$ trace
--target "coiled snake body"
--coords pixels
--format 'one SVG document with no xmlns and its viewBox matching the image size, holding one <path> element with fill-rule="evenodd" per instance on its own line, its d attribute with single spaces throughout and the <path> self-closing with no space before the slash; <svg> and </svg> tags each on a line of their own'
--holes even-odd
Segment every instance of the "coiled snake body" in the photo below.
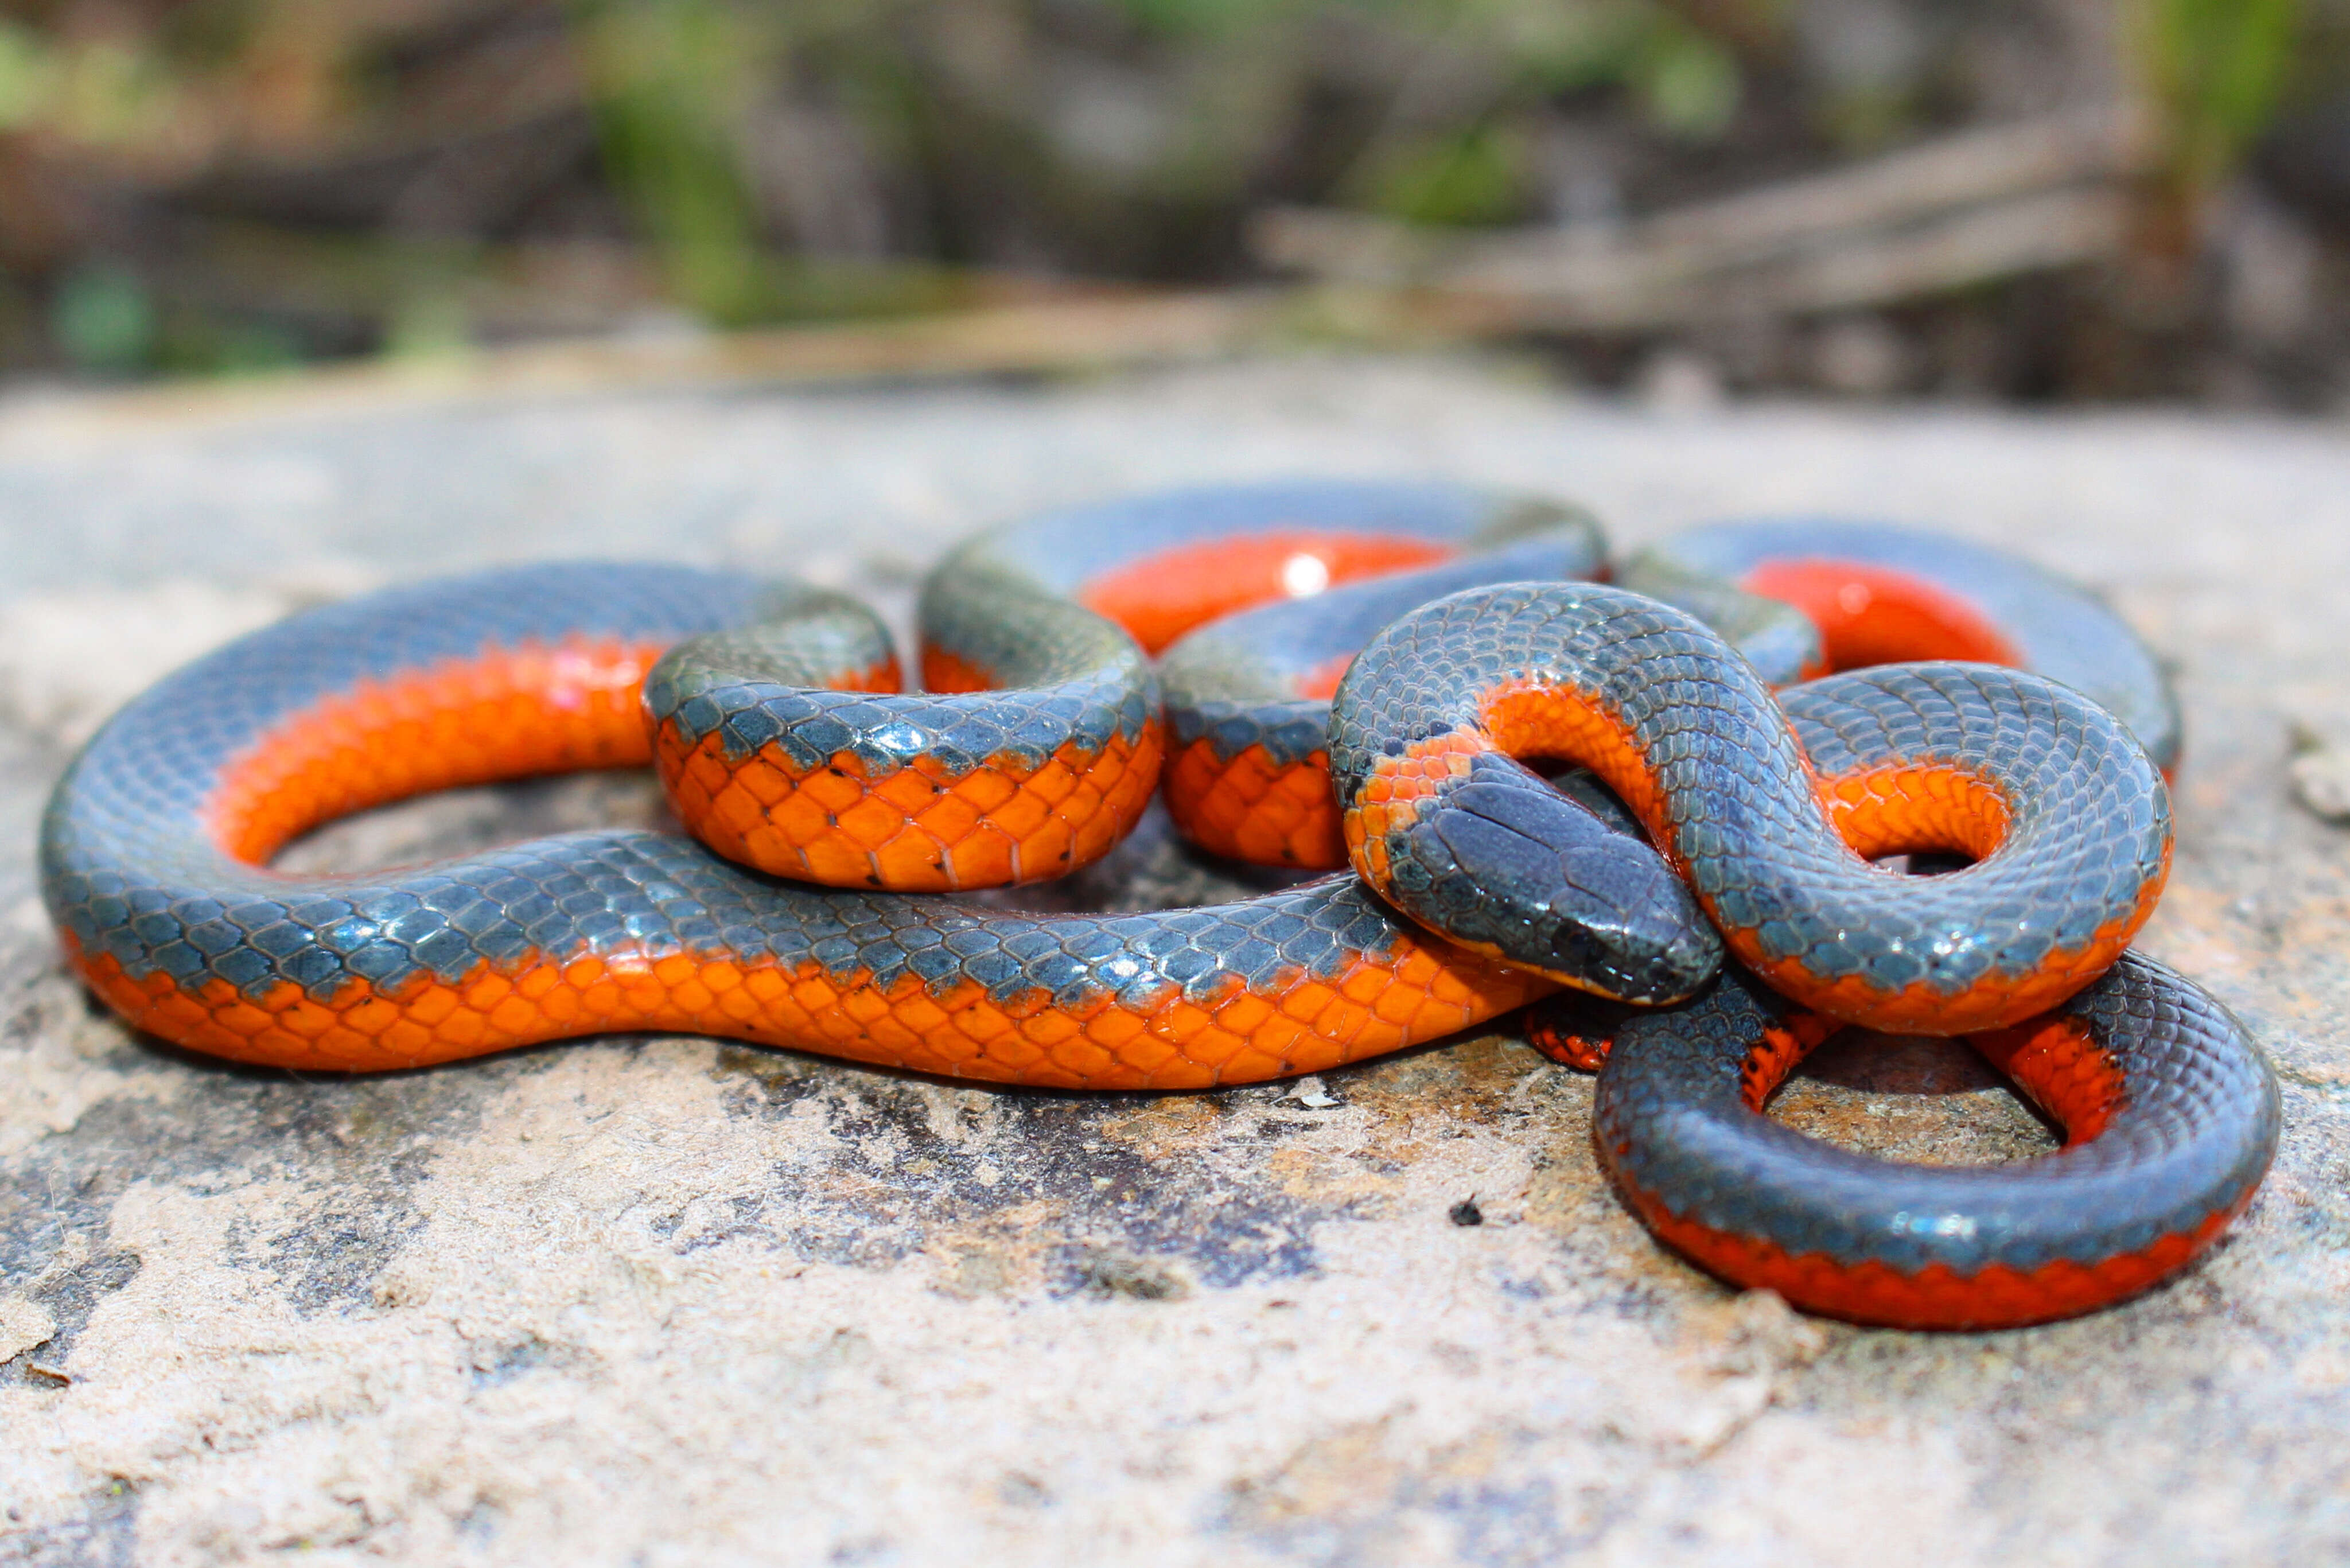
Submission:
<svg viewBox="0 0 2350 1568">
<path fill-rule="evenodd" d="M 178 1044 L 249 1062 L 352 1071 L 409 1066 L 616 1028 L 702 1031 L 963 1079 L 1085 1089 L 1193 1089 L 1325 1069 L 1450 1034 L 1566 987 L 1664 1010 L 1628 1024 L 1602 1080 L 1598 1144 L 1644 1219 L 1710 1268 L 1853 1317 L 1923 1324 L 2014 1323 L 2096 1305 L 2176 1269 L 2249 1198 L 2275 1140 L 2275 1088 L 2225 1012 L 2168 971 L 2120 955 L 2158 895 L 2171 846 L 2166 791 L 2141 738 L 2175 749 L 2173 710 L 2128 636 L 2064 634 L 2072 685 L 2118 682 L 2101 705 L 2044 675 L 1966 663 L 1863 670 L 1772 693 L 1756 666 L 1790 677 L 1849 646 L 1856 581 L 1873 597 L 1872 653 L 1972 615 L 1979 653 L 2053 645 L 2012 603 L 1983 607 L 1930 576 L 1932 543 L 1882 531 L 1746 539 L 1747 558 L 1648 559 L 1627 575 L 1731 628 L 1737 649 L 1684 608 L 1584 578 L 1604 567 L 1596 528 L 1573 510 L 1449 487 L 1314 483 L 1185 493 L 1047 518 L 985 536 L 948 558 L 924 592 L 923 692 L 905 694 L 879 623 L 839 596 L 649 564 L 543 565 L 390 590 L 266 628 L 172 676 L 110 721 L 60 782 L 43 826 L 44 891 L 74 966 L 130 1022 Z M 1974 1036 L 2085 1144 L 1938 1194 L 1957 1220 L 1872 1242 L 1860 1197 L 1811 1198 L 1813 1165 L 1859 1160 L 1786 1135 L 1759 1115 L 1775 1074 L 1842 1023 Z M 569 834 L 397 872 L 298 877 L 268 867 L 277 849 L 318 822 L 418 792 L 534 773 L 652 762 L 696 837 L 623 829 Z M 1101 856 L 1136 822 L 1164 774 L 1175 819 L 1206 848 L 1336 875 L 1226 905 L 1130 915 L 1035 915 L 958 901 L 953 892 L 1055 876 Z M 1733 591 L 1790 541 L 1825 552 L 1780 581 L 1827 600 L 1808 622 Z M 1869 859 L 1939 851 L 1975 862 L 1943 877 L 1895 877 Z M 1521 759 L 1577 764 L 1607 788 L 1555 787 Z"/>
</svg>

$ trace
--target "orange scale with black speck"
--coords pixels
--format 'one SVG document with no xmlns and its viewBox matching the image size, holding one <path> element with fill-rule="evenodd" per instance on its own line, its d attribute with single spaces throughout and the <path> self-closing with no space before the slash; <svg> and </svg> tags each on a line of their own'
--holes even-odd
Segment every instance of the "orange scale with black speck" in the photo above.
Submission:
<svg viewBox="0 0 2350 1568">
<path fill-rule="evenodd" d="M 990 1075 L 1008 1080 L 1026 1081 L 1048 1071 L 1066 1077 L 1065 1069 L 1045 1067 L 1045 1064 L 1052 1060 L 1052 1054 L 1018 1036 L 1007 1036 L 994 1041 L 983 1048 L 978 1060 L 985 1063 Z"/>
<path fill-rule="evenodd" d="M 799 796 L 808 808 L 828 815 L 832 805 L 814 792 L 801 793 L 791 777 L 764 756 L 756 755 L 743 760 L 720 788 L 720 794 L 730 794 L 750 803 L 754 816 L 773 813 L 785 799 Z"/>
<path fill-rule="evenodd" d="M 363 1034 L 360 1031 L 337 1025 L 318 1035 L 316 1046 L 320 1058 L 337 1063 L 373 1063 L 383 1058 L 383 1048 L 375 1034 Z"/>
<path fill-rule="evenodd" d="M 1127 1044 L 1115 1056 L 1118 1076 L 1138 1087 L 1199 1086 L 1211 1063 L 1230 1059 L 1219 1044 L 1195 1048 L 1197 1042 L 1188 1040 L 1179 1044 L 1146 1032 Z"/>
<path fill-rule="evenodd" d="M 1080 1034 L 1043 1052 L 1041 1059 L 1050 1064 L 1049 1072 L 1054 1082 L 1067 1087 L 1105 1087 L 1114 1083 L 1125 1087 L 1125 1075 L 1118 1072 L 1121 1053 L 1114 1053 Z"/>
<path fill-rule="evenodd" d="M 1213 1003 L 1213 1014 L 1218 1026 L 1237 1036 L 1253 1039 L 1265 1024 L 1277 1016 L 1274 1007 L 1261 994 L 1245 987 L 1235 986 L 1229 995 Z"/>
<path fill-rule="evenodd" d="M 979 829 L 984 816 L 981 809 L 951 790 L 938 794 L 911 819 L 914 826 L 942 845 L 960 844 Z"/>
<path fill-rule="evenodd" d="M 871 854 L 872 875 L 882 886 L 895 888 L 942 877 L 951 860 L 950 846 L 924 828 L 909 826 Z"/>
<path fill-rule="evenodd" d="M 1155 1009 L 1150 1023 L 1151 1031 L 1160 1038 L 1179 1044 L 1185 1044 L 1218 1032 L 1211 1007 L 1179 992 Z"/>
<path fill-rule="evenodd" d="M 1412 1022 L 1419 1008 L 1421 995 L 1406 984 L 1389 983 L 1368 1002 L 1374 1017 L 1399 1033 Z"/>
<path fill-rule="evenodd" d="M 789 994 L 794 1002 L 811 1016 L 820 1014 L 832 1006 L 838 994 L 838 988 L 813 966 L 806 966 L 804 971 L 792 978 L 789 984 Z M 863 983 L 870 978 L 861 972 L 846 982 L 851 984 Z"/>
<path fill-rule="evenodd" d="M 1066 747 L 1049 756 L 1043 764 L 1023 781 L 1023 787 L 1049 807 L 1055 807 L 1069 797 L 1076 788 L 1076 774 L 1072 765 L 1073 756 L 1081 766 L 1087 759 L 1083 753 L 1073 753 Z"/>
<path fill-rule="evenodd" d="M 1337 994 L 1332 987 L 1315 978 L 1303 978 L 1284 990 L 1275 1002 L 1277 1012 L 1301 1027 L 1309 1027 Z"/>
<path fill-rule="evenodd" d="M 716 1033 L 731 1035 L 738 1033 L 741 1027 L 757 1021 L 763 1014 L 763 1005 L 746 986 L 738 986 L 717 992 L 712 1010 L 714 1019 L 724 1021 L 714 1029 Z"/>
<path fill-rule="evenodd" d="M 1086 1038 L 1113 1054 L 1148 1028 L 1145 1018 L 1130 1009 L 1113 1002 L 1085 1020 L 1083 1032 Z"/>
<path fill-rule="evenodd" d="M 867 801 L 882 803 L 896 811 L 901 819 L 910 820 L 931 805 L 940 792 L 934 774 L 919 762 L 886 774 L 869 783 L 867 787 Z"/>
<path fill-rule="evenodd" d="M 848 843 L 869 856 L 894 839 L 908 825 L 905 814 L 878 793 L 869 791 L 853 804 L 837 811 L 834 821 Z"/>
<path fill-rule="evenodd" d="M 822 840 L 836 828 L 832 812 L 814 795 L 786 789 L 773 805 L 762 807 L 754 802 L 744 838 L 771 836 L 785 854 L 804 855 L 806 846 Z"/>
<path fill-rule="evenodd" d="M 1255 1082 L 1277 1075 L 1284 1070 L 1281 1059 L 1242 1041 L 1225 1060 L 1217 1078 L 1220 1084 L 1238 1084 Z"/>
<path fill-rule="evenodd" d="M 1292 866 L 1312 869 L 1333 868 L 1347 864 L 1339 815 L 1331 789 L 1326 752 L 1317 752 L 1295 763 L 1275 763 L 1262 745 L 1249 746 L 1228 760 L 1218 757 L 1213 743 L 1203 739 L 1183 749 L 1170 765 L 1166 784 L 1170 814 L 1185 836 L 1210 852 L 1258 864 Z"/>
<path fill-rule="evenodd" d="M 1040 1009 L 1021 1021 L 1019 1033 L 1023 1038 L 1040 1050 L 1049 1050 L 1065 1041 L 1076 1038 L 1084 1032 L 1083 1020 L 1058 1007 L 1048 1006 Z"/>
<path fill-rule="evenodd" d="M 955 779 L 951 793 L 972 806 L 984 816 L 993 814 L 1010 803 L 1019 793 L 1018 784 L 1004 773 L 990 769 L 980 769 Z"/>
<path fill-rule="evenodd" d="M 782 1002 L 795 994 L 793 981 L 778 968 L 771 965 L 755 965 L 745 968 L 743 978 L 743 991 L 764 1005 Z"/>
<path fill-rule="evenodd" d="M 395 1060 L 412 1064 L 421 1060 L 431 1048 L 433 1038 L 431 1031 L 412 1019 L 404 1018 L 377 1040 L 379 1047 Z"/>
<path fill-rule="evenodd" d="M 962 1006 L 951 1010 L 950 1022 L 953 1029 L 972 1044 L 983 1046 L 1003 1034 L 1016 1032 L 1016 1026 L 975 985 L 971 988 L 975 994 Z"/>
<path fill-rule="evenodd" d="M 1314 1031 L 1316 1034 L 1338 1046 L 1341 1050 L 1351 1051 L 1365 1029 L 1375 1022 L 1367 1008 L 1342 995 L 1333 997 L 1313 1021 Z"/>
</svg>

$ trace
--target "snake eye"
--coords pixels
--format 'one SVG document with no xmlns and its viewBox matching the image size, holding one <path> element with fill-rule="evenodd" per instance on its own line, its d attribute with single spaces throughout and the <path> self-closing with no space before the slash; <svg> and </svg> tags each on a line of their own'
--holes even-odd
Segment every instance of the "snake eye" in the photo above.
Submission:
<svg viewBox="0 0 2350 1568">
<path fill-rule="evenodd" d="M 1587 926 L 1575 921 L 1565 921 L 1554 929 L 1550 944 L 1552 968 L 1558 971 L 1597 975 L 1617 973 L 1622 966 L 1617 961 L 1618 955 Z"/>
</svg>

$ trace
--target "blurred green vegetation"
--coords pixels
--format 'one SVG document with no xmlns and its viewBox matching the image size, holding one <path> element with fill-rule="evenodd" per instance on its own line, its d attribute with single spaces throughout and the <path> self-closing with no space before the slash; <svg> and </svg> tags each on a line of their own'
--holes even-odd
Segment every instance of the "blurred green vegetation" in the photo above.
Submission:
<svg viewBox="0 0 2350 1568">
<path fill-rule="evenodd" d="M 2197 207 L 2224 182 L 2270 123 L 2293 80 L 2308 32 L 2303 0 L 2132 0 L 2126 34 L 2156 119 L 2164 194 L 2163 234 L 2153 243 L 2182 251 L 2189 243 Z"/>
<path fill-rule="evenodd" d="M 1433 224 L 1584 222 L 1787 173 L 2017 107 L 2017 75 L 2077 47 L 2056 0 L 1954 8 L 1941 0 L 0 0 L 0 369 L 63 366 L 96 375 L 253 370 L 328 355 L 459 353 L 471 344 L 648 324 L 736 326 L 918 312 L 1106 280 L 1217 282 L 1248 276 L 1247 214 L 1270 202 L 1338 204 Z M 2188 210 L 2224 182 L 2301 75 L 2308 0 L 2117 0 L 2121 36 L 2161 122 L 2172 198 Z M 2069 79 L 2052 67 L 2034 92 L 2061 109 Z"/>
<path fill-rule="evenodd" d="M 739 128 L 756 96 L 760 77 L 782 59 L 788 38 L 783 11 L 737 6 L 723 0 L 581 0 L 574 6 L 581 57 L 610 176 L 627 195 L 664 261 L 670 285 L 680 299 L 714 322 L 734 326 L 786 313 L 789 292 L 766 268 L 758 206 L 745 173 Z"/>
<path fill-rule="evenodd" d="M 1750 60 L 1777 47 L 1776 0 L 819 0 L 790 5 L 723 0 L 12 0 L 0 17 L 0 363 L 61 362 L 93 373 L 262 367 L 316 353 L 428 352 L 671 309 L 716 326 L 889 314 L 1016 294 L 1043 278 L 1218 280 L 1246 270 L 1237 238 L 1248 210 L 1265 201 L 1338 202 L 1426 222 L 1493 223 L 1545 216 L 1562 110 L 1620 121 L 1637 138 L 1685 147 L 1721 142 L 1739 117 Z M 547 309 L 556 251 L 602 251 L 594 296 Z"/>
</svg>

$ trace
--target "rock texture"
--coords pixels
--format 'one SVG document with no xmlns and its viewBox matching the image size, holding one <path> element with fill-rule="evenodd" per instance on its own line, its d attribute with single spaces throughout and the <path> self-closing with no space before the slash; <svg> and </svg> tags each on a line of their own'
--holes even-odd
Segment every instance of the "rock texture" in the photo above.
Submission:
<svg viewBox="0 0 2350 1568">
<path fill-rule="evenodd" d="M 2291 800 L 2292 736 L 2350 723 L 2350 445 L 2333 429 L 2191 420 L 1748 408 L 1673 419 L 1573 400 L 1469 363 L 1301 359 L 1075 386 L 411 407 L 310 421 L 157 421 L 68 403 L 0 409 L 0 1563 L 2178 1563 L 2350 1557 L 2350 837 Z M 614 1038 L 377 1080 L 320 1081 L 228 1068 L 129 1036 L 61 977 L 32 883 L 34 819 L 71 745 L 114 702 L 199 648 L 295 606 L 379 581 L 500 559 L 613 552 L 796 571 L 903 603 L 919 566 L 967 528 L 1039 506 L 1171 482 L 1294 472 L 1446 474 L 1581 497 L 1627 542 L 1723 514 L 1814 508 L 1912 520 L 2013 547 L 2103 587 L 2178 668 L 2189 723 L 2176 876 L 2143 945 L 2203 979 L 2248 1020 L 2284 1077 L 2288 1129 L 2275 1175 L 2229 1241 L 2174 1286 L 2096 1317 L 2022 1333 L 1932 1337 L 1801 1320 L 1769 1295 L 1737 1296 L 1657 1250 L 1606 1189 L 1586 1142 L 1590 1084 L 1504 1037 L 1477 1038 L 1320 1078 L 1205 1096 L 1086 1098 L 972 1090 L 690 1038 Z M 1805 1130 L 1902 1157 L 1994 1159 L 2048 1146 L 2048 1132 L 1962 1050 L 1914 1043 L 1825 1052 L 1779 1106 Z M 660 810 L 640 779 L 605 778 L 459 793 L 330 828 L 296 850 L 310 865 L 348 867 Z M 1131 901 L 1201 897 L 1214 877 L 1149 837 L 1097 878 L 1091 895 Z"/>
</svg>

